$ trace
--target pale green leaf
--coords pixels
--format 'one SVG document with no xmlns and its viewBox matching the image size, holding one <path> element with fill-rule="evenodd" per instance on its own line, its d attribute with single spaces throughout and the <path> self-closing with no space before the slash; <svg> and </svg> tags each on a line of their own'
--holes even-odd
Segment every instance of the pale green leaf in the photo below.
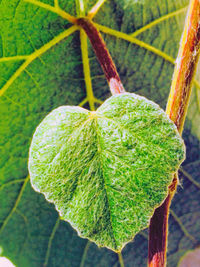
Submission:
<svg viewBox="0 0 200 267">
<path fill-rule="evenodd" d="M 47 200 L 54 203 L 62 218 L 70 222 L 73 227 L 77 230 L 80 236 L 88 238 L 100 246 L 104 246 L 116 251 L 121 251 L 125 244 L 132 239 L 139 231 L 148 226 L 151 217 L 155 208 L 159 206 L 166 197 L 168 192 L 168 187 L 172 181 L 174 175 L 184 158 L 184 144 L 175 126 L 159 106 L 144 98 L 134 94 L 125 93 L 110 97 L 96 112 L 90 112 L 80 107 L 68 106 L 61 106 L 50 113 L 38 127 L 33 137 L 30 150 L 29 167 L 31 182 L 35 190 L 44 193 Z"/>
</svg>

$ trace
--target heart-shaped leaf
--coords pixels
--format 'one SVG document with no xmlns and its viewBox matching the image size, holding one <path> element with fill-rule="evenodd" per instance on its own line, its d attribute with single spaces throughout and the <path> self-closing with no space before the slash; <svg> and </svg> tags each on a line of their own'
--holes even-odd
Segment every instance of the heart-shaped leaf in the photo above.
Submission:
<svg viewBox="0 0 200 267">
<path fill-rule="evenodd" d="M 120 251 L 126 243 L 132 239 L 138 232 L 147 226 L 155 208 L 164 200 L 167 195 L 168 187 L 172 180 L 172 176 L 184 158 L 184 144 L 176 129 L 175 125 L 171 122 L 163 110 L 159 106 L 148 100 L 134 94 L 126 93 L 111 97 L 94 113 L 79 107 L 62 106 L 51 112 L 41 123 L 34 134 L 30 150 L 29 167 L 31 181 L 33 186 L 36 190 L 45 194 L 46 199 L 54 203 L 62 218 L 70 222 L 80 235 L 94 241 L 100 246 L 105 246 L 115 251 Z"/>
</svg>

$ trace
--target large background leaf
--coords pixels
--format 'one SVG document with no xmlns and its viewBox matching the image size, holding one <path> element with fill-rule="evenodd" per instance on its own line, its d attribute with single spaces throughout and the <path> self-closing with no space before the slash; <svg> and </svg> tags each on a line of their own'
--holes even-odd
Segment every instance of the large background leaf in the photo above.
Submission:
<svg viewBox="0 0 200 267">
<path fill-rule="evenodd" d="M 0 244 L 4 255 L 11 259 L 18 267 L 28 266 L 32 267 L 45 266 L 51 267 L 64 266 L 110 266 L 119 266 L 117 254 L 105 249 L 99 249 L 92 243 L 78 237 L 75 231 L 66 223 L 60 220 L 57 213 L 52 205 L 46 202 L 43 196 L 33 191 L 29 182 L 27 167 L 28 150 L 32 135 L 36 127 L 49 111 L 61 105 L 71 104 L 76 105 L 82 102 L 87 95 L 83 70 L 83 63 L 81 54 L 79 32 L 77 31 L 45 50 L 44 45 L 50 46 L 51 40 L 71 27 L 70 23 L 56 14 L 48 10 L 20 0 L 1 0 L 0 5 L 0 84 L 0 151 Z M 116 64 L 125 87 L 127 91 L 139 93 L 158 103 L 165 108 L 173 71 L 173 59 L 177 54 L 181 34 L 183 27 L 185 14 L 188 1 L 184 0 L 152 0 L 133 1 L 125 0 L 107 0 L 93 20 L 97 23 L 127 34 L 123 37 L 130 40 L 126 41 L 119 37 L 119 33 L 114 32 L 118 37 L 108 34 L 103 35 Z M 196 241 L 200 241 L 199 231 L 200 227 L 199 222 L 200 187 L 198 183 L 199 157 L 199 128 L 200 122 L 199 90 L 197 83 L 193 90 L 185 130 L 183 135 L 187 148 L 187 158 L 180 173 L 182 184 L 173 201 L 170 219 L 168 255 L 168 265 L 172 267 L 176 265 L 181 255 L 187 250 L 196 246 Z M 136 236 L 133 242 L 127 245 L 123 251 L 125 266 L 145 266 L 147 254 L 147 230 Z M 107 83 L 91 48 L 88 43 L 89 58 L 93 91 L 96 98 L 103 100 L 110 95 Z M 72 15 L 76 15 L 76 0 L 60 1 L 63 9 Z M 137 44 L 130 43 L 136 41 L 129 35 L 144 27 L 144 31 L 135 37 L 142 41 Z M 96 1 L 84 1 L 87 11 Z M 54 6 L 54 0 L 46 0 L 42 2 Z M 90 96 L 90 108 L 95 103 Z M 152 46 L 158 49 L 151 52 Z M 91 88 L 87 81 L 87 89 Z M 84 107 L 89 106 L 88 101 Z"/>
</svg>

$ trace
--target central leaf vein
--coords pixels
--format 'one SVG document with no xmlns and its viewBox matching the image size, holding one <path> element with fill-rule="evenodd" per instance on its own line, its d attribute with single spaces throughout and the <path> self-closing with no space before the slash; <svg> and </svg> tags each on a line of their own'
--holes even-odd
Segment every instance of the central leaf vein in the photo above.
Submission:
<svg viewBox="0 0 200 267">
<path fill-rule="evenodd" d="M 131 131 L 127 128 L 122 126 L 119 122 L 115 121 L 112 119 L 101 115 L 100 118 L 102 118 L 109 121 L 114 124 L 117 125 L 118 128 L 121 129 L 122 133 L 124 131 L 128 132 L 129 136 L 133 135 L 137 138 L 136 139 L 140 140 L 141 143 L 146 145 L 146 147 L 148 147 L 151 145 L 144 140 L 146 139 L 140 139 L 142 138 L 133 131 Z M 154 144 L 154 146 L 158 146 L 156 147 L 160 150 L 160 154 L 166 155 L 164 156 L 167 158 L 168 158 L 168 154 L 167 156 L 166 153 L 162 151 L 162 149 L 159 144 Z M 169 134 L 164 136 L 163 141 L 167 139 L 168 135 L 171 134 L 170 132 Z M 144 127 L 146 128 L 148 126 L 147 123 Z M 149 122 L 149 126 L 151 123 L 152 122 Z"/>
<path fill-rule="evenodd" d="M 109 214 L 111 230 L 111 232 L 113 239 L 114 242 L 116 247 L 117 247 L 117 244 L 116 239 L 114 235 L 114 232 L 112 220 L 112 216 L 111 212 L 109 199 L 107 191 L 107 188 L 104 176 L 104 170 L 102 162 L 101 155 L 102 151 L 101 150 L 99 136 L 98 127 L 97 118 L 93 119 L 95 120 L 96 131 L 97 139 L 97 149 L 98 149 L 97 153 L 99 154 L 100 165 L 102 170 L 102 179 L 105 193 L 107 201 L 108 201 L 108 205 L 107 209 Z"/>
</svg>

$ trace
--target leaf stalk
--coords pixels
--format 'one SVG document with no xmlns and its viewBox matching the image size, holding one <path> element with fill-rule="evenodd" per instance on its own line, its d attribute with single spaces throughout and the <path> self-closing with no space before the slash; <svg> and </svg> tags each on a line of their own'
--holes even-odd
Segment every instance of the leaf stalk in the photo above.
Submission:
<svg viewBox="0 0 200 267">
<path fill-rule="evenodd" d="M 194 78 L 199 56 L 200 44 L 200 0 L 191 0 L 189 6 L 185 25 L 175 66 L 171 88 L 166 109 L 166 112 L 169 116 L 171 120 L 175 123 L 180 134 L 182 134 L 183 128 L 191 94 L 192 84 Z M 167 237 L 168 231 L 168 221 L 170 204 L 176 190 L 178 182 L 178 177 L 175 173 L 172 183 L 169 187 L 168 196 L 160 207 L 156 209 L 152 218 L 151 218 L 149 230 L 149 242 L 148 265 L 150 267 L 162 267 L 166 266 Z"/>
<path fill-rule="evenodd" d="M 95 53 L 101 66 L 103 70 L 107 80 L 112 94 L 122 93 L 126 91 L 125 90 L 123 86 L 114 63 L 103 39 L 100 33 L 90 19 L 86 18 L 82 18 L 78 19 L 77 24 L 80 25 L 87 35 L 91 43 Z"/>
</svg>

